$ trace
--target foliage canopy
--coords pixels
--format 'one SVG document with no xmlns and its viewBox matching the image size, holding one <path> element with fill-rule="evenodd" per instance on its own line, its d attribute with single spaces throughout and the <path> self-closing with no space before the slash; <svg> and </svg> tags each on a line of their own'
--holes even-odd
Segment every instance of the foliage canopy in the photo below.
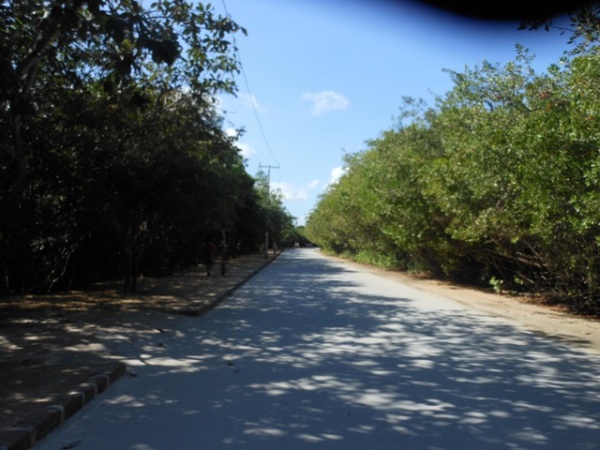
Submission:
<svg viewBox="0 0 600 450">
<path fill-rule="evenodd" d="M 123 278 L 125 291 L 134 291 L 137 273 L 160 274 L 198 263 L 203 240 L 225 233 L 235 251 L 250 251 L 262 243 L 253 230 L 267 227 L 254 177 L 248 175 L 234 139 L 226 135 L 214 98 L 219 93 L 236 93 L 234 77 L 239 68 L 232 36 L 246 31 L 230 18 L 217 15 L 210 5 L 182 0 L 159 0 L 149 5 L 133 0 L 19 0 L 0 3 L 0 241 L 0 294 L 46 291 L 84 285 L 99 280 Z M 284 218 L 272 226 L 288 226 Z"/>
<path fill-rule="evenodd" d="M 327 250 L 388 267 L 423 271 L 449 279 L 491 286 L 496 289 L 542 293 L 566 300 L 580 312 L 600 312 L 600 214 L 599 173 L 600 107 L 598 102 L 600 81 L 600 48 L 591 41 L 597 40 L 598 9 L 594 9 L 595 22 L 588 21 L 590 11 L 573 16 L 575 21 L 585 17 L 587 30 L 580 28 L 573 42 L 585 35 L 585 45 L 578 45 L 544 73 L 536 73 L 532 67 L 533 58 L 523 46 L 517 44 L 515 60 L 503 65 L 484 62 L 481 66 L 448 72 L 454 87 L 429 107 L 413 99 L 405 99 L 398 125 L 369 142 L 366 150 L 347 158 L 345 175 L 323 195 L 307 221 L 306 232 L 309 238 Z"/>
</svg>

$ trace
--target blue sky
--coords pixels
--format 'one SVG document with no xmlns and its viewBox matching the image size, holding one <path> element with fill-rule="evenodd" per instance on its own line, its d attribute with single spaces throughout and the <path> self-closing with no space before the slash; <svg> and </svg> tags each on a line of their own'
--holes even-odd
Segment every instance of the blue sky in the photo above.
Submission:
<svg viewBox="0 0 600 450">
<path fill-rule="evenodd" d="M 219 98 L 225 117 L 225 128 L 245 128 L 238 145 L 247 161 L 247 171 L 254 176 L 260 170 L 270 174 L 271 189 L 282 192 L 285 208 L 303 225 L 307 216 L 317 203 L 319 196 L 341 171 L 344 153 L 353 153 L 367 149 L 366 141 L 377 138 L 383 131 L 393 127 L 404 96 L 424 99 L 433 107 L 433 96 L 446 94 L 452 87 L 450 77 L 443 69 L 461 71 L 466 67 L 480 66 L 484 60 L 494 63 L 504 63 L 514 60 L 516 43 L 524 44 L 536 58 L 535 67 L 542 72 L 568 49 L 567 37 L 541 31 L 519 31 L 515 23 L 485 23 L 459 18 L 420 8 L 411 3 L 346 0 L 226 0 L 213 3 L 216 10 L 229 15 L 248 31 L 248 35 L 235 35 L 243 70 L 237 78 L 238 96 L 223 96 Z"/>
</svg>

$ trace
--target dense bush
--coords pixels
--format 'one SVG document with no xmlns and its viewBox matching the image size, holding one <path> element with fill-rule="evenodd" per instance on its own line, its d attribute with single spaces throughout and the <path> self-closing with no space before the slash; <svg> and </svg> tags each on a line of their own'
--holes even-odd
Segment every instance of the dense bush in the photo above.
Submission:
<svg viewBox="0 0 600 450">
<path fill-rule="evenodd" d="M 578 311 L 600 311 L 600 209 L 599 179 L 600 106 L 598 92 L 600 81 L 600 55 L 597 47 L 589 45 L 569 55 L 542 74 L 535 73 L 527 50 L 518 45 L 516 60 L 502 66 L 484 62 L 482 66 L 449 73 L 454 83 L 453 90 L 437 99 L 434 108 L 410 99 L 405 100 L 399 125 L 369 143 L 365 151 L 347 158 L 345 175 L 323 195 L 308 220 L 306 230 L 309 238 L 328 250 L 378 262 L 404 269 L 420 270 L 451 279 L 492 286 L 499 289 L 549 294 L 567 301 Z"/>
</svg>

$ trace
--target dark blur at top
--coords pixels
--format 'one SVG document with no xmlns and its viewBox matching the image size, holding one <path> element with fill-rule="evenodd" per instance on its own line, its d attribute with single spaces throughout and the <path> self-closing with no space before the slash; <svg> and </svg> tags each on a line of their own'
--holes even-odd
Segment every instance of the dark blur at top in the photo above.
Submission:
<svg viewBox="0 0 600 450">
<path fill-rule="evenodd" d="M 473 0 L 469 1 L 453 0 L 379 0 L 383 3 L 387 3 L 391 6 L 412 3 L 453 15 L 480 21 L 493 22 L 524 22 L 549 20 L 566 15 L 582 7 L 598 4 L 598 1 L 570 0 L 498 0 L 490 2 Z"/>
</svg>

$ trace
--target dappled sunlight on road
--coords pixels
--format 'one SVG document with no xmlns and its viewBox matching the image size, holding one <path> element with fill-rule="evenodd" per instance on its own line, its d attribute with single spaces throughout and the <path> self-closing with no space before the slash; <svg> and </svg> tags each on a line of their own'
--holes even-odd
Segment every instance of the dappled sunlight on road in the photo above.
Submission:
<svg viewBox="0 0 600 450">
<path fill-rule="evenodd" d="M 361 273 L 308 251 L 288 251 L 214 311 L 198 319 L 180 318 L 181 335 L 166 337 L 163 346 L 141 355 L 140 375 L 156 379 L 152 392 L 127 393 L 135 388 L 135 378 L 128 378 L 111 401 L 119 406 L 106 413 L 115 424 L 126 419 L 131 427 L 144 429 L 145 442 L 133 439 L 126 448 L 193 449 L 198 442 L 206 449 L 401 449 L 600 449 L 600 360 L 496 319 L 473 312 L 388 281 Z M 166 426 L 172 431 L 166 438 L 162 432 Z"/>
<path fill-rule="evenodd" d="M 529 448 L 551 444 L 558 448 L 571 442 L 572 433 L 577 432 L 581 448 L 597 448 L 600 429 L 600 387 L 597 381 L 600 363 L 586 354 L 563 353 L 564 347 L 486 316 L 473 313 L 454 306 L 420 309 L 416 300 L 388 295 L 369 295 L 358 277 L 346 278 L 347 269 L 323 259 L 297 260 L 298 273 L 290 273 L 290 262 L 271 265 L 268 283 L 254 282 L 205 319 L 211 330 L 198 330 L 198 342 L 220 367 L 211 370 L 237 375 L 234 381 L 222 388 L 218 405 L 230 398 L 229 416 L 221 419 L 236 425 L 230 434 L 250 435 L 252 444 L 264 448 L 288 447 L 291 442 L 335 442 L 334 448 L 344 448 L 360 436 L 384 435 L 410 448 Z M 244 421 L 234 404 L 253 411 L 252 416 L 263 421 Z M 226 354 L 231 367 L 215 357 Z M 305 427 L 322 434 L 305 433 Z M 224 435 L 219 444 L 226 448 Z M 386 448 L 382 443 L 372 448 Z"/>
</svg>

